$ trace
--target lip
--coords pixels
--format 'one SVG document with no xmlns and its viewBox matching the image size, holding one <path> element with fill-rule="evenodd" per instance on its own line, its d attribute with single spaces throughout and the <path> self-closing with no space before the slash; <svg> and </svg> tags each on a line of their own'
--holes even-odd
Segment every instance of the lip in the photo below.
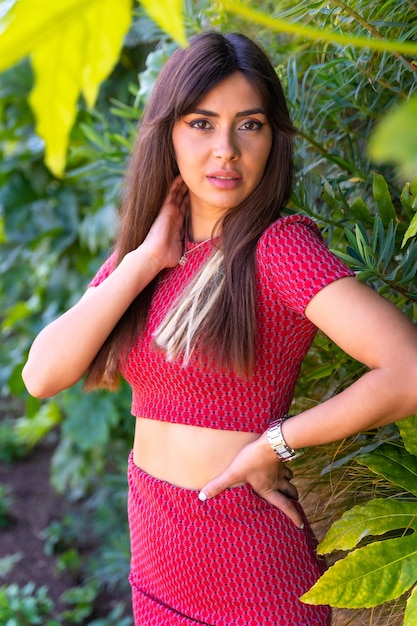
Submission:
<svg viewBox="0 0 417 626">
<path fill-rule="evenodd" d="M 241 184 L 242 178 L 240 174 L 235 171 L 231 170 L 220 170 L 216 171 L 208 172 L 207 177 L 208 181 L 216 188 L 225 190 L 230 189 L 234 189 Z"/>
</svg>

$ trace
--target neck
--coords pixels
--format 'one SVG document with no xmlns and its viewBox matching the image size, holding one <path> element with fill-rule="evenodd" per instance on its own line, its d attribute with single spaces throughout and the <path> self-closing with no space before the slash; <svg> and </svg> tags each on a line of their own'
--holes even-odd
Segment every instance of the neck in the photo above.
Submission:
<svg viewBox="0 0 417 626">
<path fill-rule="evenodd" d="M 193 202 L 193 198 L 190 198 L 190 207 L 185 220 L 185 227 L 190 241 L 198 243 L 199 242 L 221 234 L 221 221 L 225 214 L 225 211 L 211 206 L 209 207 Z"/>
<path fill-rule="evenodd" d="M 190 218 L 186 224 L 186 229 L 187 235 L 189 240 L 196 243 L 210 239 L 212 236 L 216 236 L 220 234 L 220 228 L 218 225 L 216 228 L 216 221 L 213 221 L 193 219 Z"/>
</svg>

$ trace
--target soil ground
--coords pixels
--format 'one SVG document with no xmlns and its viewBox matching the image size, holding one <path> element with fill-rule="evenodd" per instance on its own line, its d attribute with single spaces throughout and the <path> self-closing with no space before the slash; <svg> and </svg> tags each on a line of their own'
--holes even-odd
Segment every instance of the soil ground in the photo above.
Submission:
<svg viewBox="0 0 417 626">
<path fill-rule="evenodd" d="M 0 463 L 0 485 L 6 485 L 11 498 L 10 515 L 10 523 L 4 528 L 0 528 L 0 559 L 9 556 L 16 556 L 18 560 L 6 576 L 0 576 L 0 585 L 18 584 L 22 586 L 32 581 L 36 583 L 37 587 L 46 586 L 50 597 L 56 605 L 58 611 L 64 609 L 59 597 L 63 592 L 80 583 L 67 573 L 57 574 L 57 561 L 55 556 L 48 556 L 45 552 L 45 542 L 42 536 L 43 531 L 54 521 L 59 521 L 65 514 L 73 511 L 73 507 L 63 498 L 58 495 L 49 482 L 51 457 L 54 449 L 53 443 L 43 442 L 34 449 L 30 455 L 19 461 L 14 461 L 12 465 Z M 115 604 L 122 600 L 128 608 L 131 597 L 118 597 L 113 594 L 102 594 L 96 601 L 94 614 L 85 624 L 100 617 L 108 617 Z M 88 551 L 95 547 L 83 546 L 83 556 L 88 556 Z"/>
</svg>

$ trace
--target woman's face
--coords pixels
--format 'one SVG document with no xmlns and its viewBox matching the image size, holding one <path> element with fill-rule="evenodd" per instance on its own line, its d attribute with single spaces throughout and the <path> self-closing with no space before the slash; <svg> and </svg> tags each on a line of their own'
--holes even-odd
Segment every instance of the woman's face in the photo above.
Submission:
<svg viewBox="0 0 417 626">
<path fill-rule="evenodd" d="M 195 109 L 175 122 L 172 134 L 172 139 L 179 171 L 189 190 L 191 211 L 216 220 L 222 217 L 228 209 L 235 207 L 248 197 L 261 181 L 272 144 L 272 131 L 264 110 L 263 104 L 257 90 L 241 72 L 236 72 L 213 88 L 198 104 Z"/>
</svg>

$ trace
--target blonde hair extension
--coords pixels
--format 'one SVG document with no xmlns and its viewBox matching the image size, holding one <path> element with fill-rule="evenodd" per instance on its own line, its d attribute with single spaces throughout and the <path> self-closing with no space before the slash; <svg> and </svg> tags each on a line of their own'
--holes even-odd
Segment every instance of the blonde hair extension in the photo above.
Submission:
<svg viewBox="0 0 417 626">
<path fill-rule="evenodd" d="M 154 333 L 154 340 L 157 346 L 163 350 L 169 362 L 182 357 L 183 365 L 187 365 L 194 350 L 201 328 L 208 313 L 214 306 L 224 284 L 225 276 L 223 260 L 224 256 L 222 249 L 216 249 L 189 284 Z"/>
</svg>

